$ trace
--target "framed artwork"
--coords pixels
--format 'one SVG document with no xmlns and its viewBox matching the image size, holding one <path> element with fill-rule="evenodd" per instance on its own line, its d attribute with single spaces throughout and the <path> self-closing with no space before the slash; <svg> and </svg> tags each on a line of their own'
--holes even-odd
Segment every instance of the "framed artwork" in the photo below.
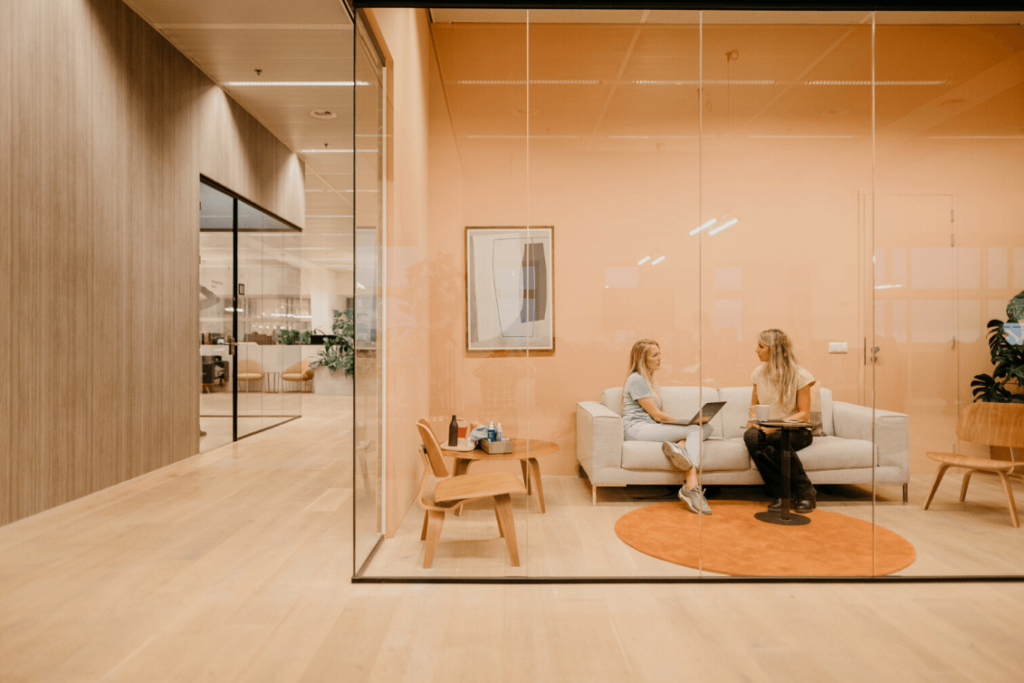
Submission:
<svg viewBox="0 0 1024 683">
<path fill-rule="evenodd" d="M 466 227 L 467 319 L 467 342 L 469 351 L 514 350 L 554 350 L 553 301 L 553 226 L 540 227 Z"/>
</svg>

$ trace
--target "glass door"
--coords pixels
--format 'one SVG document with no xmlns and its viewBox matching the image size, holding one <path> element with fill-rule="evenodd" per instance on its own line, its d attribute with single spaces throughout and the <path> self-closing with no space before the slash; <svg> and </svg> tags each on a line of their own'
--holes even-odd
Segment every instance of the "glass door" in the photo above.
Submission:
<svg viewBox="0 0 1024 683">
<path fill-rule="evenodd" d="M 298 382 L 297 391 L 284 395 L 291 368 L 301 363 L 300 347 L 294 342 L 302 332 L 308 332 L 310 323 L 299 295 L 301 263 L 293 253 L 302 236 L 298 228 L 203 180 L 201 187 L 200 226 L 200 349 L 202 378 L 200 404 L 200 452 L 205 452 L 301 416 L 301 393 L 307 383 Z"/>
</svg>

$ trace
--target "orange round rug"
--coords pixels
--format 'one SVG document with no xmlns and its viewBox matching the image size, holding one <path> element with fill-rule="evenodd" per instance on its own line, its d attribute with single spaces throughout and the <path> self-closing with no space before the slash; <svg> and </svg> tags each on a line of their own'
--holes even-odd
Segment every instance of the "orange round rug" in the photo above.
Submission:
<svg viewBox="0 0 1024 683">
<path fill-rule="evenodd" d="M 802 526 L 784 526 L 765 523 L 755 519 L 754 514 L 765 510 L 766 504 L 741 501 L 711 501 L 713 515 L 700 517 L 690 512 L 683 502 L 662 503 L 643 507 L 626 514 L 616 522 L 615 531 L 621 540 L 642 553 L 686 567 L 735 576 L 865 576 L 890 574 L 909 566 L 916 558 L 915 548 L 906 539 L 882 527 L 838 513 L 817 509 L 809 514 L 812 523 Z M 872 528 L 876 534 L 876 554 L 874 572 L 872 566 Z"/>
</svg>

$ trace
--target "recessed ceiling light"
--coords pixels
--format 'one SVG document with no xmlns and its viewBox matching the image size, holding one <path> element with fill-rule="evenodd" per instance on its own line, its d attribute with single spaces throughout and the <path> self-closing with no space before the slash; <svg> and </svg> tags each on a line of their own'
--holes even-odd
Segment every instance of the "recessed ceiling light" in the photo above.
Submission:
<svg viewBox="0 0 1024 683">
<path fill-rule="evenodd" d="M 909 80 L 907 81 L 874 81 L 875 85 L 882 86 L 934 86 L 947 84 L 946 80 L 925 80 L 915 81 Z M 871 80 L 810 80 L 804 82 L 804 85 L 838 85 L 842 86 L 855 85 L 859 85 L 864 86 L 873 84 Z"/>
<path fill-rule="evenodd" d="M 310 112 L 311 116 L 318 119 L 332 119 L 337 118 L 337 114 L 328 110 L 316 109 Z"/>
</svg>

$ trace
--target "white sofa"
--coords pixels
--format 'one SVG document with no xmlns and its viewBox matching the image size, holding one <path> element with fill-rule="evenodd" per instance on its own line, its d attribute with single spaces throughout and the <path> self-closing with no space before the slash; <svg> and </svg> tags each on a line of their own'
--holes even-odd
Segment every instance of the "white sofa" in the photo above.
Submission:
<svg viewBox="0 0 1024 683">
<path fill-rule="evenodd" d="M 799 457 L 814 484 L 871 484 L 873 466 L 875 484 L 880 485 L 902 485 L 905 504 L 909 479 L 908 415 L 876 409 L 874 416 L 875 457 L 872 461 L 872 408 L 832 400 L 831 390 L 820 390 L 824 437 L 816 437 L 811 445 L 799 452 Z M 686 475 L 673 467 L 662 451 L 660 442 L 624 441 L 620 403 L 623 388 L 615 387 L 603 391 L 600 401 L 584 401 L 577 404 L 577 460 L 592 484 L 592 501 L 596 505 L 598 487 L 619 487 L 629 485 L 682 485 Z M 704 444 L 702 478 L 703 485 L 757 485 L 764 484 L 745 447 L 742 437 L 748 417 L 752 388 L 748 386 L 719 389 L 704 388 L 702 398 L 697 387 L 665 387 L 661 389 L 665 412 L 687 418 L 698 412 L 699 404 L 711 401 L 726 401 L 724 408 L 712 421 L 715 430 Z"/>
</svg>

